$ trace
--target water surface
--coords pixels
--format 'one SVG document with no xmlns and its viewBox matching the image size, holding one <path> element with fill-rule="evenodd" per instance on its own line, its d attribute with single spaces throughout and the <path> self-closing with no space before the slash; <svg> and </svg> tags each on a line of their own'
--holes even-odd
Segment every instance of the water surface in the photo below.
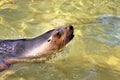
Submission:
<svg viewBox="0 0 120 80">
<path fill-rule="evenodd" d="M 74 26 L 75 30 L 75 38 L 71 41 L 60 55 L 54 59 L 51 60 L 45 63 L 38 63 L 16 64 L 10 67 L 10 69 L 2 72 L 0 74 L 0 79 L 3 80 L 119 80 L 120 78 L 120 23 L 120 0 L 50 0 L 52 1 L 46 0 L 1 0 L 0 3 L 0 39 L 9 39 L 30 38 L 35 37 L 48 30 L 58 27 L 63 27 L 66 25 L 70 24 Z"/>
</svg>

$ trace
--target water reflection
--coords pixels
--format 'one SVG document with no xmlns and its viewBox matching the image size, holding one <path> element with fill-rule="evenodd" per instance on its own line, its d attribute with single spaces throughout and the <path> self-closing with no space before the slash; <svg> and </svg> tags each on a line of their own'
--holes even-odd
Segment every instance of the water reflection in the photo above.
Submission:
<svg viewBox="0 0 120 80">
<path fill-rule="evenodd" d="M 101 32 L 105 35 L 104 36 L 100 35 L 96 35 L 97 39 L 98 39 L 102 42 L 107 43 L 109 45 L 117 46 L 120 45 L 120 33 L 119 35 L 120 31 L 120 18 L 118 15 L 118 17 L 110 15 L 103 15 L 99 17 L 95 22 L 100 25 L 96 25 L 96 26 L 100 26 L 104 31 Z M 95 35 L 94 31 L 93 34 Z M 104 37 L 105 36 L 107 37 Z"/>
</svg>

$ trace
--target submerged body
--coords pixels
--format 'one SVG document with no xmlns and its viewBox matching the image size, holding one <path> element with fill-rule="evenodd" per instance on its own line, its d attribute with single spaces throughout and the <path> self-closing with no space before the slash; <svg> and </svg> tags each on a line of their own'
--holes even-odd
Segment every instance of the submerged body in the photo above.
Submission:
<svg viewBox="0 0 120 80">
<path fill-rule="evenodd" d="M 69 27 L 61 28 L 57 28 L 49 31 L 35 38 L 30 39 L 26 39 L 10 40 L 4 40 L 0 41 L 0 71 L 7 69 L 9 66 L 9 65 L 17 62 L 24 61 L 24 59 L 29 58 L 41 57 L 42 56 L 50 55 L 54 52 L 59 50 L 65 46 L 69 41 L 73 39 L 74 36 L 73 33 L 74 30 L 72 26 L 67 26 Z"/>
</svg>

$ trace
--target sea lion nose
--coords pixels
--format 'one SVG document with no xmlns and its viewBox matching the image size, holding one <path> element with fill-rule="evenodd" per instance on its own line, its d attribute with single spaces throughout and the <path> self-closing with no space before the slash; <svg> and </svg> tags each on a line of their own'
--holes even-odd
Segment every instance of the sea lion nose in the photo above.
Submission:
<svg viewBox="0 0 120 80">
<path fill-rule="evenodd" d="M 73 30 L 73 26 L 70 25 L 69 28 L 71 30 Z"/>
<path fill-rule="evenodd" d="M 73 30 L 73 26 L 71 25 L 67 27 L 66 28 L 66 29 L 71 30 Z"/>
</svg>

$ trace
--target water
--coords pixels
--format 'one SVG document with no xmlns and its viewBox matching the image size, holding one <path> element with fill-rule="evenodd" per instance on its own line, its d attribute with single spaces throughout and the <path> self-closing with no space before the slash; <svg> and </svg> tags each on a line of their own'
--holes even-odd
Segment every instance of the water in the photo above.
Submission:
<svg viewBox="0 0 120 80">
<path fill-rule="evenodd" d="M 59 55 L 54 59 L 45 63 L 35 63 L 21 64 L 17 64 L 13 65 L 10 69 L 0 73 L 0 80 L 119 80 L 120 78 L 120 33 L 120 0 L 50 0 L 52 1 L 44 0 L 1 0 L 0 3 L 0 38 L 3 39 L 10 39 L 27 38 L 31 38 L 37 36 L 46 31 L 51 29 L 69 24 L 73 25 L 75 29 L 75 38 L 70 43 L 64 50 L 63 54 Z"/>
</svg>

